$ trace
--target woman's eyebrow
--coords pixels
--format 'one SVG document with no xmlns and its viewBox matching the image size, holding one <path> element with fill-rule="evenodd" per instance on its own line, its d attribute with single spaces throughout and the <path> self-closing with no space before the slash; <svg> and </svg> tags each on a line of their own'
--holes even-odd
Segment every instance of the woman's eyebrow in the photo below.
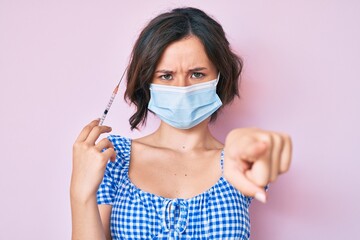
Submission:
<svg viewBox="0 0 360 240">
<path fill-rule="evenodd" d="M 207 70 L 207 68 L 205 67 L 194 67 L 196 68 L 192 68 L 187 71 L 190 72 L 194 72 L 198 71 Z M 171 70 L 161 69 L 160 70 L 156 70 L 155 73 L 162 73 L 171 74 L 175 72 Z"/>
<path fill-rule="evenodd" d="M 170 70 L 169 70 L 162 69 L 160 70 L 156 70 L 155 73 L 163 73 L 170 74 L 174 72 Z"/>
<path fill-rule="evenodd" d="M 196 67 L 188 70 L 190 71 L 188 72 L 192 72 L 205 70 L 208 68 L 204 67 Z"/>
</svg>

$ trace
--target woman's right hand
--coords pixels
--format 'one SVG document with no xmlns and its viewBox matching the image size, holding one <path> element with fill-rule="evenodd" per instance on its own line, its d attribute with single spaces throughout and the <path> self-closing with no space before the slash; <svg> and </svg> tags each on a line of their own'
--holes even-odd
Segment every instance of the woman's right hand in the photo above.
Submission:
<svg viewBox="0 0 360 240">
<path fill-rule="evenodd" d="M 92 198 L 96 197 L 97 190 L 102 180 L 108 160 L 115 161 L 116 157 L 116 153 L 112 144 L 107 138 L 104 138 L 95 144 L 101 133 L 107 133 L 111 131 L 111 127 L 107 126 L 99 126 L 99 119 L 97 119 L 85 126 L 74 143 L 73 148 L 73 166 L 70 190 L 71 199 L 76 201 L 85 202 Z M 105 147 L 105 151 L 101 152 Z"/>
</svg>

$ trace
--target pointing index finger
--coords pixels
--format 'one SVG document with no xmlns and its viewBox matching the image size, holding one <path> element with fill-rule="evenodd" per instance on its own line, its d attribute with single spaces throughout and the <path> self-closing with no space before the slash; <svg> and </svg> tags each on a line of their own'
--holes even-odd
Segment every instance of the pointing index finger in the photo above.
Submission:
<svg viewBox="0 0 360 240">
<path fill-rule="evenodd" d="M 233 181 L 231 183 L 236 189 L 246 196 L 253 197 L 254 197 L 261 202 L 264 203 L 266 202 L 266 194 L 265 189 L 256 185 L 248 179 L 245 175 L 241 173 L 237 173 L 232 176 Z M 224 177 L 227 178 L 227 176 Z"/>
</svg>

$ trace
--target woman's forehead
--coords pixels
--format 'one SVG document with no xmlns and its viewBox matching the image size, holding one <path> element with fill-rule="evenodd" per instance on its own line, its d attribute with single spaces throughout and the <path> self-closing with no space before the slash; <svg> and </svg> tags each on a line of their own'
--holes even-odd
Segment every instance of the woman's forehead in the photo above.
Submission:
<svg viewBox="0 0 360 240">
<path fill-rule="evenodd" d="M 203 67 L 210 68 L 214 67 L 207 55 L 204 46 L 199 38 L 195 36 L 189 36 L 187 37 L 172 43 L 165 49 L 157 65 L 157 69 L 164 69 L 179 68 L 179 67 L 188 69 L 189 68 L 194 68 Z"/>
</svg>

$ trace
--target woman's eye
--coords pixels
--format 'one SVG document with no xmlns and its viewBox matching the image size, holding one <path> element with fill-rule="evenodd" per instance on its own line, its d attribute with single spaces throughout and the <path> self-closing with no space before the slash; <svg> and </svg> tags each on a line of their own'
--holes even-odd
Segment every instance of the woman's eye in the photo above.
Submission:
<svg viewBox="0 0 360 240">
<path fill-rule="evenodd" d="M 199 72 L 195 72 L 190 76 L 193 78 L 198 78 L 196 79 L 204 77 L 204 74 L 203 74 Z"/>
<path fill-rule="evenodd" d="M 172 75 L 170 74 L 163 74 L 165 75 L 161 75 L 160 78 L 163 80 L 172 80 Z"/>
</svg>

